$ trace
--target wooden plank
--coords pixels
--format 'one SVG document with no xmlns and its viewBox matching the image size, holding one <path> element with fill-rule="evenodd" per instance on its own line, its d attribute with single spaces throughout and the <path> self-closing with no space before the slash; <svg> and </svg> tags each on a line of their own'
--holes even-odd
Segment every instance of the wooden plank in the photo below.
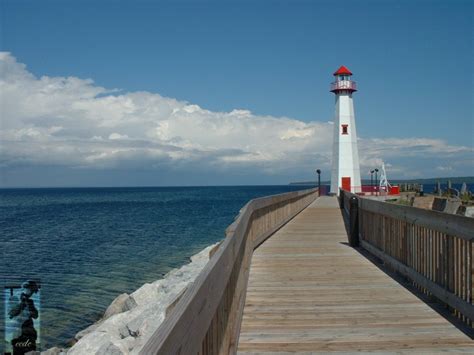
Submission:
<svg viewBox="0 0 474 355">
<path fill-rule="evenodd" d="M 474 318 L 474 307 L 455 294 L 444 289 L 435 283 L 426 278 L 423 274 L 419 273 L 379 250 L 370 244 L 362 240 L 361 246 L 372 254 L 385 262 L 390 264 L 395 270 L 415 281 L 419 285 L 425 288 L 436 297 L 450 306 L 459 310 L 470 318 Z"/>
<path fill-rule="evenodd" d="M 388 276 L 355 250 L 347 245 L 347 236 L 340 210 L 337 204 L 322 206 L 331 197 L 322 197 L 298 215 L 255 250 L 252 258 L 238 349 L 240 354 L 281 354 L 298 352 L 313 353 L 342 352 L 347 353 L 360 352 L 388 352 L 397 353 L 406 351 L 431 353 L 436 352 L 474 352 L 474 342 L 418 298 Z M 360 225 L 364 230 L 379 227 L 366 224 L 364 219 Z M 392 240 L 396 247 L 398 241 Z"/>
</svg>

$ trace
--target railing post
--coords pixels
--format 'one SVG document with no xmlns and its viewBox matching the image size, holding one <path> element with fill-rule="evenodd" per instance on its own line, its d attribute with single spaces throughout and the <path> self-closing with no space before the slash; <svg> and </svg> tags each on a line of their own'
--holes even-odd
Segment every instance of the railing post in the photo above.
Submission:
<svg viewBox="0 0 474 355">
<path fill-rule="evenodd" d="M 350 246 L 355 247 L 359 246 L 359 222 L 358 203 L 358 199 L 354 196 L 352 197 L 351 197 L 349 202 L 350 206 L 350 229 L 349 242 Z"/>
<path fill-rule="evenodd" d="M 339 192 L 339 205 L 340 209 L 344 209 L 344 190 L 340 189 Z"/>
</svg>

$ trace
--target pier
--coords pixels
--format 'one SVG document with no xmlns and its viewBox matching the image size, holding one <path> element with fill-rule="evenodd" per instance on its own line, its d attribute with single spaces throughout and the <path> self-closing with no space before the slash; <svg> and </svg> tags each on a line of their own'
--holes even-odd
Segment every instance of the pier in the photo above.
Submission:
<svg viewBox="0 0 474 355">
<path fill-rule="evenodd" d="M 430 352 L 453 349 L 474 351 L 473 341 L 417 297 L 394 280 L 356 250 L 347 245 L 348 238 L 342 215 L 335 197 L 321 197 L 258 248 L 253 254 L 238 348 L 240 354 L 285 351 L 291 352 L 366 351 L 399 351 L 413 349 Z"/>
<path fill-rule="evenodd" d="M 397 353 L 474 352 L 473 328 L 474 308 L 472 300 L 474 267 L 473 262 L 474 219 L 376 201 L 341 191 L 340 201 L 334 196 L 320 196 L 316 188 L 252 200 L 243 208 L 233 224 L 227 229 L 226 237 L 213 254 L 208 264 L 193 285 L 184 292 L 161 326 L 142 350 L 141 354 L 250 354 L 271 353 L 384 352 Z"/>
</svg>

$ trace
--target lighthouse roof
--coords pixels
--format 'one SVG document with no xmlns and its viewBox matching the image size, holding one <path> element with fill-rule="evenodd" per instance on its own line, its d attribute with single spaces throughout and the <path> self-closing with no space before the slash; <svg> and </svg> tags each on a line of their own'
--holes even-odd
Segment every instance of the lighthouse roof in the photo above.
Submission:
<svg viewBox="0 0 474 355">
<path fill-rule="evenodd" d="M 343 66 L 342 66 L 333 74 L 334 76 L 339 75 L 352 75 L 352 73 L 347 67 Z"/>
</svg>

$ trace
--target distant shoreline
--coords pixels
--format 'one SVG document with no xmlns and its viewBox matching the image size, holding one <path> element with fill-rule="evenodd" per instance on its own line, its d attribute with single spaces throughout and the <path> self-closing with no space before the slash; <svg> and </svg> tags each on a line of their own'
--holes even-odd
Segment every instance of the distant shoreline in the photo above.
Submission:
<svg viewBox="0 0 474 355">
<path fill-rule="evenodd" d="M 234 187 L 260 187 L 283 186 L 316 186 L 318 181 L 297 181 L 295 182 L 276 184 L 256 184 L 234 185 L 186 185 L 182 186 L 176 185 L 135 186 L 0 186 L 0 190 L 24 190 L 35 189 L 39 190 L 44 189 L 52 189 L 50 190 L 59 189 L 124 189 L 131 188 L 136 189 L 159 188 L 209 188 L 220 187 L 218 188 L 227 187 L 231 188 Z M 436 184 L 438 181 L 443 184 L 449 180 L 454 184 L 462 184 L 464 181 L 467 184 L 474 184 L 474 176 L 470 176 L 466 177 L 444 177 L 434 178 L 412 179 L 388 179 L 391 184 L 411 183 L 428 184 Z M 365 185 L 370 185 L 370 179 L 362 179 L 362 183 Z M 330 185 L 330 181 L 321 181 L 321 185 Z"/>
<path fill-rule="evenodd" d="M 434 178 L 412 179 L 391 179 L 389 180 L 391 184 L 398 184 L 409 183 L 411 184 L 415 183 L 420 184 L 435 184 L 439 181 L 441 184 L 445 184 L 448 180 L 455 184 L 461 184 L 465 182 L 467 184 L 474 184 L 474 176 L 469 176 L 467 177 L 442 177 Z M 317 185 L 317 181 L 303 181 L 301 182 L 290 182 L 289 185 L 310 185 L 312 186 Z M 363 179 L 362 182 L 364 184 L 370 184 L 370 179 Z M 329 185 L 331 181 L 322 181 L 320 185 Z"/>
<path fill-rule="evenodd" d="M 288 183 L 282 183 L 280 184 L 257 184 L 235 185 L 225 185 L 227 184 L 219 185 L 167 185 L 133 186 L 0 186 L 0 190 L 26 190 L 35 189 L 39 190 L 44 189 L 48 189 L 52 190 L 57 189 L 139 189 L 162 188 L 204 188 L 213 188 L 217 187 L 220 188 L 251 187 L 277 187 L 288 186 Z"/>
</svg>

